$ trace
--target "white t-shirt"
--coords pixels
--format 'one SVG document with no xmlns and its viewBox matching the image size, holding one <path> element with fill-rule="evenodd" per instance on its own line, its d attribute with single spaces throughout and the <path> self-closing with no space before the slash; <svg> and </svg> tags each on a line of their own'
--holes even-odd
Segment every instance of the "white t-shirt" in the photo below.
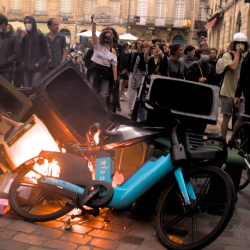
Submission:
<svg viewBox="0 0 250 250">
<path fill-rule="evenodd" d="M 97 41 L 97 42 L 94 46 L 94 53 L 91 59 L 91 60 L 97 64 L 108 67 L 110 67 L 110 64 L 117 66 L 117 56 L 108 50 L 105 46 L 101 45 L 99 41 Z"/>
</svg>

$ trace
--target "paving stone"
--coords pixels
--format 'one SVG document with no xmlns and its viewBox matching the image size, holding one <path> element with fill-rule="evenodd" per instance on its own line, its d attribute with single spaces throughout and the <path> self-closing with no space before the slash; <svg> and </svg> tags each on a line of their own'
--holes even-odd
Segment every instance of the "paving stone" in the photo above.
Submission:
<svg viewBox="0 0 250 250">
<path fill-rule="evenodd" d="M 229 231 L 224 230 L 221 234 L 222 235 L 220 236 L 229 237 L 227 238 L 234 237 L 234 233 Z"/>
<path fill-rule="evenodd" d="M 132 220 L 140 221 L 150 223 L 152 220 L 152 218 L 148 216 L 142 215 L 130 214 L 126 216 L 128 217 L 126 218 L 128 218 Z"/>
<path fill-rule="evenodd" d="M 37 229 L 38 227 L 37 225 L 29 222 L 23 221 L 17 221 L 7 226 L 7 228 L 14 230 L 19 231 L 26 233 L 31 233 Z"/>
<path fill-rule="evenodd" d="M 9 239 L 13 237 L 15 237 L 13 236 L 19 232 L 12 230 L 4 228 L 0 228 L 0 238 L 3 239 Z M 1 224 L 1 220 L 0 222 Z"/>
<path fill-rule="evenodd" d="M 249 250 L 249 245 L 247 245 L 246 241 L 244 241 L 240 239 L 238 239 L 234 237 L 235 238 L 231 238 L 220 236 L 219 236 L 216 241 L 218 243 L 222 244 L 226 246 L 231 246 L 235 247 L 236 250 L 239 247 L 247 247 Z"/>
<path fill-rule="evenodd" d="M 81 225 L 72 225 L 72 229 L 71 231 L 75 233 L 81 234 L 85 234 L 91 231 L 92 230 L 94 229 L 90 227 L 86 227 Z"/>
<path fill-rule="evenodd" d="M 126 243 L 139 245 L 143 243 L 142 242 L 146 239 L 143 238 L 131 236 L 124 236 L 118 239 L 119 242 L 124 242 Z"/>
<path fill-rule="evenodd" d="M 52 238 L 55 238 L 56 239 L 61 237 L 64 233 L 64 231 L 57 229 L 50 228 L 46 227 L 40 227 L 36 229 L 33 233 L 36 235 Z"/>
<path fill-rule="evenodd" d="M 76 249 L 78 250 L 92 250 L 92 248 L 90 248 L 87 246 L 81 246 Z"/>
<path fill-rule="evenodd" d="M 133 229 L 130 227 L 128 227 L 116 224 L 110 223 L 111 224 L 106 224 L 103 229 L 106 230 L 112 231 L 120 233 L 126 233 L 131 231 Z"/>
<path fill-rule="evenodd" d="M 11 224 L 12 223 L 14 222 L 8 219 L 0 218 L 0 227 L 5 227 Z"/>
<path fill-rule="evenodd" d="M 65 241 L 59 240 L 48 240 L 42 245 L 45 247 L 53 248 L 55 249 L 59 249 L 72 250 L 77 248 L 78 246 L 77 244 Z"/>
<path fill-rule="evenodd" d="M 47 238 L 39 236 L 37 236 L 29 234 L 20 233 L 18 234 L 17 235 L 13 237 L 13 239 L 20 242 L 27 243 L 34 245 L 41 245 L 45 240 L 46 242 Z"/>
<path fill-rule="evenodd" d="M 102 222 L 95 221 L 89 220 L 91 221 L 88 221 L 82 224 L 85 226 L 91 227 L 99 229 L 103 228 L 105 224 Z"/>
<path fill-rule="evenodd" d="M 12 240 L 6 239 L 2 239 L 0 242 L 0 249 L 3 250 L 23 250 L 27 249 L 29 245 L 27 244 Z"/>
<path fill-rule="evenodd" d="M 119 235 L 118 233 L 111 232 L 103 230 L 99 230 L 95 229 L 96 230 L 91 231 L 88 235 L 95 237 L 103 238 L 113 240 L 117 239 Z"/>
<path fill-rule="evenodd" d="M 141 246 L 129 244 L 124 243 L 118 247 L 117 250 L 129 250 L 127 249 L 132 250 L 141 250 L 139 249 L 144 250 L 152 250 L 152 248 L 145 247 L 144 245 Z"/>
<path fill-rule="evenodd" d="M 96 239 L 93 239 L 90 243 L 91 245 L 101 248 L 112 250 L 112 249 L 116 249 L 119 245 L 119 243 L 112 241 L 111 241 L 100 239 L 94 238 Z"/>
<path fill-rule="evenodd" d="M 56 228 L 62 228 L 65 224 L 65 223 L 58 221 L 49 221 L 45 222 L 36 222 L 36 224 L 38 224 L 49 227 Z"/>
<path fill-rule="evenodd" d="M 28 250 L 48 250 L 48 248 L 41 247 L 33 246 L 27 249 Z"/>
<path fill-rule="evenodd" d="M 92 237 L 80 234 L 73 233 L 69 232 L 67 232 L 63 235 L 64 236 L 60 238 L 63 240 L 68 241 L 80 244 L 85 244 L 91 240 L 92 238 Z"/>
<path fill-rule="evenodd" d="M 221 250 L 225 250 L 226 246 L 225 248 L 225 245 L 220 244 L 215 241 L 216 242 L 213 242 L 209 245 L 204 248 L 206 250 L 219 250 L 217 249 Z"/>
</svg>

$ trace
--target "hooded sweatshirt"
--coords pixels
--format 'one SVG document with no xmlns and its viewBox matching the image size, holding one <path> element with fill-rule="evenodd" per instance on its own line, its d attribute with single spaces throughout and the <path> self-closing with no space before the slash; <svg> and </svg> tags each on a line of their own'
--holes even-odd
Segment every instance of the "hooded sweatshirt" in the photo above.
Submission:
<svg viewBox="0 0 250 250">
<path fill-rule="evenodd" d="M 48 62 L 50 53 L 48 44 L 46 36 L 42 33 L 38 31 L 37 32 L 37 27 L 35 19 L 33 16 L 27 16 L 24 18 L 29 18 L 31 21 L 32 27 L 31 31 L 27 32 L 27 35 L 24 36 L 23 41 L 23 52 L 24 62 L 23 66 L 25 71 L 35 72 L 43 70 Z M 40 66 L 38 67 L 34 66 L 37 62 Z"/>
<path fill-rule="evenodd" d="M 13 71 L 14 69 L 14 62 L 18 57 L 20 54 L 20 46 L 19 41 L 17 36 L 14 32 L 10 30 L 10 31 L 4 34 L 0 34 L 0 72 L 4 72 Z"/>
</svg>

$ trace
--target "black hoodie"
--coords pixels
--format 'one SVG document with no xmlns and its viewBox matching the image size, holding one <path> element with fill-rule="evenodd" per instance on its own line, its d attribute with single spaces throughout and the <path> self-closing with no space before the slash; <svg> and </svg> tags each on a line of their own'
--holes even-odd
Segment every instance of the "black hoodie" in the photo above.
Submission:
<svg viewBox="0 0 250 250">
<path fill-rule="evenodd" d="M 49 54 L 50 54 L 46 36 L 42 33 L 38 31 L 37 32 L 37 27 L 35 19 L 33 16 L 27 16 L 24 18 L 29 18 L 31 21 L 32 27 L 31 31 L 27 32 L 27 35 L 24 36 L 23 41 L 23 46 L 24 66 L 23 64 L 24 69 L 31 72 L 35 72 L 40 71 L 45 68 L 45 66 L 48 62 L 49 58 Z M 39 66 L 39 67 L 34 66 L 38 62 Z"/>
<path fill-rule="evenodd" d="M 16 35 L 13 31 L 10 30 L 9 32 L 4 34 L 0 34 L 0 72 L 6 72 L 13 71 L 14 69 L 14 61 L 16 61 L 17 60 L 20 53 L 20 45 L 18 39 Z"/>
</svg>

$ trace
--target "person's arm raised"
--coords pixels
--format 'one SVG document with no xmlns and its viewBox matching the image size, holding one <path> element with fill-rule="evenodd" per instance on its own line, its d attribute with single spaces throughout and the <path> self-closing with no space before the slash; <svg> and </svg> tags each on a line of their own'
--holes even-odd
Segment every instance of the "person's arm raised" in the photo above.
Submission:
<svg viewBox="0 0 250 250">
<path fill-rule="evenodd" d="M 91 19 L 92 19 L 91 23 L 92 21 L 92 42 L 94 46 L 97 42 L 98 40 L 98 39 L 96 35 L 96 23 L 94 21 L 94 15 L 93 13 Z"/>
</svg>

